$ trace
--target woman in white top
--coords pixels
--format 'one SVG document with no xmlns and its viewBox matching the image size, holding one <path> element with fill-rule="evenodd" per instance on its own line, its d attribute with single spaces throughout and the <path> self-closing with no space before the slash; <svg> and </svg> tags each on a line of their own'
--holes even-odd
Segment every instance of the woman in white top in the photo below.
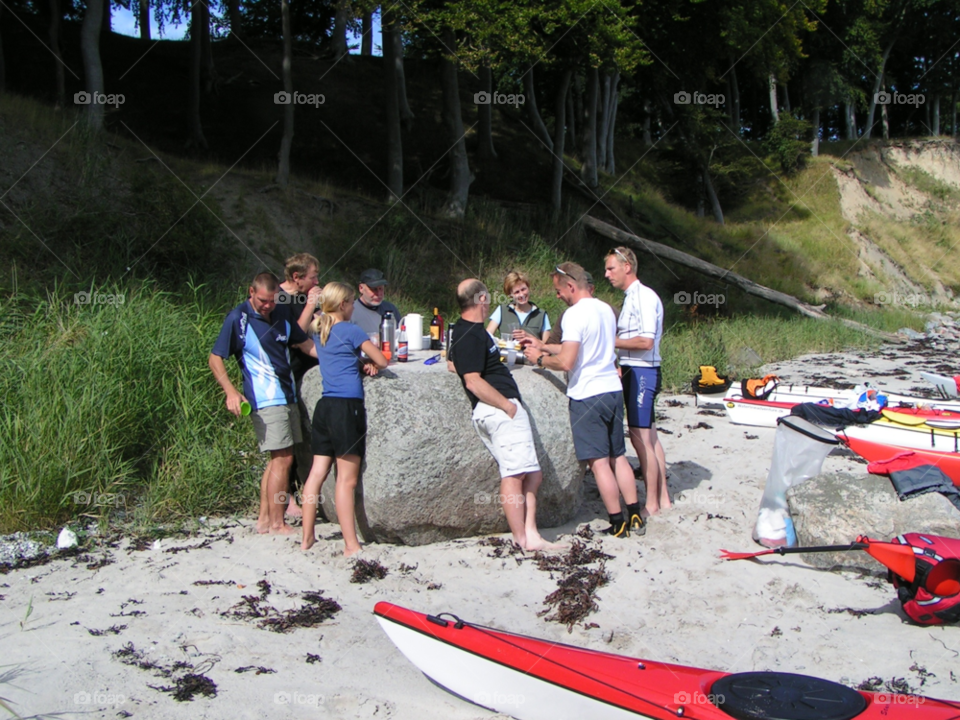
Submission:
<svg viewBox="0 0 960 720">
<path fill-rule="evenodd" d="M 530 301 L 529 279 L 524 273 L 512 271 L 506 277 L 504 283 L 504 293 L 514 299 L 511 303 L 499 305 L 491 315 L 487 327 L 487 332 L 492 335 L 498 330 L 501 339 L 520 339 L 526 331 L 545 342 L 551 330 L 548 314 Z"/>
</svg>

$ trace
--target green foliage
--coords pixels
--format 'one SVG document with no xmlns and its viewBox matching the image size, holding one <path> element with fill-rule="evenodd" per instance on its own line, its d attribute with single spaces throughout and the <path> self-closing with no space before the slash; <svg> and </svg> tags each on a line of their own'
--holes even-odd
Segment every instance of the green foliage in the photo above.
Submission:
<svg viewBox="0 0 960 720">
<path fill-rule="evenodd" d="M 811 129 L 810 123 L 796 118 L 789 114 L 782 114 L 779 122 L 769 131 L 763 146 L 765 153 L 774 157 L 783 173 L 790 174 L 802 168 L 810 155 Z"/>
</svg>

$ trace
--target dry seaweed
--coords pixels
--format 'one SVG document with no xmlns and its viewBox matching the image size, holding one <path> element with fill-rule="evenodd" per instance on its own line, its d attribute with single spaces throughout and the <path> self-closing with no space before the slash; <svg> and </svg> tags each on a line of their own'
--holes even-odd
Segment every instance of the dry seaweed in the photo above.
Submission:
<svg viewBox="0 0 960 720">
<path fill-rule="evenodd" d="M 174 699 L 180 702 L 192 701 L 195 695 L 199 694 L 208 697 L 217 697 L 217 686 L 211 679 L 201 674 L 187 674 L 177 679 L 174 687 L 147 685 L 152 688 L 164 692 L 171 693 Z"/>
<path fill-rule="evenodd" d="M 310 653 L 307 653 L 306 658 L 306 664 L 315 664 L 322 661 L 321 657 L 318 655 Z"/>
<path fill-rule="evenodd" d="M 116 635 L 129 627 L 126 625 L 118 625 L 116 624 L 103 630 L 87 628 L 89 634 L 96 637 L 108 635 Z"/>
<path fill-rule="evenodd" d="M 240 674 L 255 670 L 255 675 L 268 674 L 275 674 L 277 671 L 273 669 L 262 667 L 264 666 L 245 666 L 234 669 L 234 672 Z"/>
<path fill-rule="evenodd" d="M 492 536 L 480 540 L 478 544 L 480 545 L 492 547 L 493 551 L 486 556 L 490 557 L 497 558 L 513 557 L 519 565 L 527 558 L 523 549 L 511 540 L 498 537 Z"/>
<path fill-rule="evenodd" d="M 236 585 L 235 581 L 229 580 L 199 580 L 192 583 L 195 586 L 205 586 L 222 585 L 229 586 Z"/>
<path fill-rule="evenodd" d="M 356 559 L 350 581 L 352 583 L 362 584 L 370 581 L 383 579 L 388 573 L 388 569 L 375 560 Z"/>
<path fill-rule="evenodd" d="M 269 584 L 264 580 L 257 584 L 261 591 L 260 597 L 254 596 L 243 596 L 240 602 L 221 614 L 222 616 L 251 621 L 255 621 L 258 627 L 275 632 L 283 633 L 298 627 L 313 627 L 334 616 L 342 608 L 336 601 L 322 596 L 322 591 L 305 591 L 301 596 L 305 603 L 299 607 L 281 612 L 264 601 L 271 591 Z"/>
<path fill-rule="evenodd" d="M 548 572 L 560 572 L 563 576 L 557 581 L 558 589 L 549 595 L 544 601 L 545 609 L 538 613 L 539 617 L 546 616 L 546 621 L 554 621 L 567 625 L 568 632 L 572 632 L 573 626 L 598 609 L 596 601 L 596 590 L 609 582 L 609 575 L 605 569 L 605 561 L 613 557 L 603 552 L 597 547 L 590 547 L 576 537 L 566 555 L 549 555 L 542 553 L 534 553 L 538 569 Z M 596 562 L 597 567 L 587 567 Z M 547 615 L 552 609 L 554 614 Z"/>
</svg>

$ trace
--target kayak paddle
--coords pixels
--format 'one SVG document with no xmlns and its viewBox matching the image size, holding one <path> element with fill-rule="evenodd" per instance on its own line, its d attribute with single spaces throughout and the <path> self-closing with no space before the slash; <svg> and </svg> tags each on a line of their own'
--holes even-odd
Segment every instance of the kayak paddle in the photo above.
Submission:
<svg viewBox="0 0 960 720">
<path fill-rule="evenodd" d="M 748 559 L 770 554 L 781 554 L 828 552 L 838 552 L 858 550 L 864 550 L 872 557 L 909 583 L 915 579 L 916 570 L 913 548 L 907 545 L 874 540 L 862 535 L 848 545 L 814 546 L 810 547 L 780 547 L 752 553 L 736 553 L 721 549 L 721 558 L 729 560 Z"/>
</svg>

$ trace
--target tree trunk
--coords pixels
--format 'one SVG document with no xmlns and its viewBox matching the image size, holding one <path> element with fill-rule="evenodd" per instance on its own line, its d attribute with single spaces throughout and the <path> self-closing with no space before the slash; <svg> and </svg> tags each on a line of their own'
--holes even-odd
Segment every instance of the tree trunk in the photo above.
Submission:
<svg viewBox="0 0 960 720">
<path fill-rule="evenodd" d="M 724 224 L 724 216 L 710 176 L 708 164 L 703 164 L 702 171 L 704 180 L 704 184 L 714 217 L 717 222 L 722 225 Z"/>
<path fill-rule="evenodd" d="M 706 186 L 702 171 L 697 176 L 697 196 L 696 215 L 699 219 L 705 217 Z"/>
<path fill-rule="evenodd" d="M 555 101 L 555 123 L 553 155 L 553 166 L 551 194 L 553 214 L 554 218 L 558 218 L 561 212 L 562 200 L 562 185 L 564 169 L 563 155 L 564 151 L 565 119 L 566 99 L 573 72 L 568 69 L 563 74 Z"/>
<path fill-rule="evenodd" d="M 0 5 L 0 94 L 5 93 L 5 59 L 2 41 L 2 30 L 3 22 L 2 24 L 3 5 Z"/>
<path fill-rule="evenodd" d="M 55 107 L 64 107 L 66 95 L 64 67 L 60 47 L 60 32 L 62 12 L 59 0 L 50 0 L 49 6 L 51 15 L 49 29 L 49 41 L 50 49 L 55 58 Z"/>
<path fill-rule="evenodd" d="M 140 28 L 140 38 L 147 41 L 151 40 L 150 9 L 150 0 L 138 0 L 138 20 Z"/>
<path fill-rule="evenodd" d="M 292 78 L 292 42 L 289 0 L 281 0 L 281 9 L 283 40 L 282 76 L 285 92 L 289 95 L 290 102 L 284 106 L 284 127 L 279 156 L 279 164 L 276 182 L 282 188 L 286 188 L 289 182 L 290 168 L 290 155 L 294 131 L 294 111 L 295 107 L 292 96 L 294 90 Z"/>
<path fill-rule="evenodd" d="M 412 127 L 412 121 L 415 117 L 409 105 L 407 95 L 404 67 L 404 53 L 402 37 L 399 26 L 395 25 L 391 34 L 394 47 L 394 54 L 396 70 L 398 75 L 398 86 L 400 115 L 404 128 L 409 132 Z"/>
<path fill-rule="evenodd" d="M 811 155 L 816 158 L 819 154 L 820 134 L 820 109 L 816 108 L 813 112 L 812 119 L 812 126 L 813 136 L 811 144 Z"/>
<path fill-rule="evenodd" d="M 614 241 L 677 263 L 703 274 L 734 285 L 748 293 L 789 308 L 805 316 L 822 320 L 835 319 L 846 326 L 895 342 L 903 342 L 903 338 L 874 329 L 854 321 L 841 318 L 833 318 L 818 308 L 803 302 L 792 296 L 758 284 L 740 275 L 669 246 L 634 235 L 587 215 L 583 219 L 584 226 Z"/>
<path fill-rule="evenodd" d="M 651 132 L 651 126 L 653 107 L 652 103 L 648 100 L 645 100 L 643 105 L 645 114 L 643 125 L 643 142 L 646 147 L 651 147 L 653 143 Z"/>
<path fill-rule="evenodd" d="M 939 93 L 933 96 L 932 111 L 932 125 L 931 127 L 933 136 L 936 137 L 940 135 L 940 98 Z"/>
<path fill-rule="evenodd" d="M 605 171 L 606 165 L 607 134 L 608 130 L 611 99 L 612 73 L 604 72 L 601 82 L 601 95 L 600 110 L 598 118 L 597 159 L 598 170 Z"/>
<path fill-rule="evenodd" d="M 383 5 L 381 12 L 381 21 L 384 81 L 387 139 L 387 184 L 389 192 L 388 202 L 392 204 L 403 196 L 403 165 L 401 127 L 399 104 L 399 74 L 397 68 L 396 47 L 392 37 L 397 31 L 393 12 Z"/>
<path fill-rule="evenodd" d="M 789 114 L 792 112 L 791 103 L 788 86 L 788 83 L 785 82 L 783 85 L 784 107 L 785 111 Z"/>
<path fill-rule="evenodd" d="M 479 123 L 478 144 L 478 157 L 482 160 L 491 160 L 497 157 L 492 138 L 492 101 L 485 104 L 478 105 L 478 119 Z M 481 66 L 479 69 L 480 89 L 490 97 L 493 91 L 492 72 L 489 66 Z"/>
<path fill-rule="evenodd" d="M 242 16 L 240 10 L 240 0 L 227 0 L 228 12 L 230 27 L 230 34 L 238 37 L 238 38 L 242 36 Z"/>
<path fill-rule="evenodd" d="M 614 151 L 614 133 L 618 107 L 619 103 L 618 98 L 617 88 L 619 80 L 619 71 L 615 76 L 611 111 L 608 131 L 607 135 L 606 172 L 612 175 L 616 171 Z"/>
<path fill-rule="evenodd" d="M 536 99 L 533 69 L 533 65 L 529 65 L 523 77 L 525 98 L 525 105 L 527 109 L 528 119 L 532 126 L 533 131 L 548 148 L 553 152 L 553 142 L 539 112 Z"/>
<path fill-rule="evenodd" d="M 201 78 L 205 94 L 210 94 L 214 89 L 216 81 L 216 73 L 213 61 L 210 28 L 210 12 L 208 0 L 199 0 L 199 6 L 202 14 L 201 21 L 201 51 L 202 55 Z"/>
<path fill-rule="evenodd" d="M 464 216 L 468 199 L 469 189 L 473 179 L 470 171 L 466 149 L 459 91 L 456 57 L 449 58 L 444 55 L 441 60 L 441 80 L 444 123 L 447 131 L 447 144 L 451 147 L 449 151 L 450 163 L 450 179 L 448 195 L 442 213 L 448 217 L 459 219 Z M 442 33 L 444 46 L 450 50 L 457 47 L 455 33 L 450 27 L 444 27 Z"/>
<path fill-rule="evenodd" d="M 855 113 L 855 105 L 852 99 L 848 99 L 845 103 L 845 114 L 846 136 L 846 140 L 855 140 L 857 131 Z"/>
<path fill-rule="evenodd" d="M 774 124 L 779 123 L 779 112 L 777 100 L 777 81 L 774 74 L 770 73 L 768 80 L 769 94 L 770 109 Z"/>
<path fill-rule="evenodd" d="M 881 106 L 881 114 L 883 130 L 883 140 L 889 140 L 890 136 L 890 130 L 889 121 L 888 108 L 886 104 Z"/>
<path fill-rule="evenodd" d="M 104 94 L 104 81 L 99 46 L 102 24 L 102 15 L 104 6 L 108 0 L 87 0 L 87 5 L 81 28 L 81 54 L 83 59 L 86 91 L 91 95 L 91 102 L 87 109 L 86 116 L 87 124 L 94 132 L 102 132 L 104 119 L 104 105 L 94 101 L 95 96 Z"/>
<path fill-rule="evenodd" d="M 373 50 L 373 16 L 372 12 L 365 12 L 362 17 L 362 28 L 361 51 L 361 56 L 372 56 Z"/>
<path fill-rule="evenodd" d="M 102 23 L 101 34 L 102 39 L 112 32 L 112 11 L 111 0 L 103 0 L 103 12 L 101 18 Z"/>
<path fill-rule="evenodd" d="M 349 11 L 349 0 L 337 0 L 336 7 L 334 25 L 332 33 L 332 48 L 335 60 L 339 60 L 348 53 L 346 33 Z"/>
<path fill-rule="evenodd" d="M 959 137 L 957 126 L 957 98 L 956 93 L 951 94 L 952 130 L 952 134 L 955 139 Z M 2 49 L 0 49 L 0 91 L 2 91 Z"/>
<path fill-rule="evenodd" d="M 587 72 L 587 91 L 585 125 L 582 135 L 582 155 L 581 178 L 588 188 L 594 188 L 598 187 L 597 166 L 597 113 L 599 82 L 599 73 L 597 68 L 589 68 Z"/>
<path fill-rule="evenodd" d="M 575 147 L 577 143 L 576 125 L 573 98 L 571 94 L 568 91 L 566 103 L 566 122 L 567 130 L 566 143 L 571 147 Z"/>
<path fill-rule="evenodd" d="M 863 135 L 865 139 L 871 138 L 875 114 L 877 94 L 881 91 L 885 72 L 885 65 L 892 49 L 894 42 L 892 41 L 886 48 L 881 58 L 880 66 L 874 82 L 873 91 L 869 98 L 869 106 L 867 119 Z"/>
<path fill-rule="evenodd" d="M 196 0 L 191 9 L 190 43 L 191 47 L 191 66 L 189 84 L 188 113 L 188 136 L 186 147 L 199 150 L 208 148 L 202 129 L 200 117 L 201 79 L 202 57 L 202 31 L 201 27 L 204 15 L 201 6 L 203 0 Z"/>
</svg>

